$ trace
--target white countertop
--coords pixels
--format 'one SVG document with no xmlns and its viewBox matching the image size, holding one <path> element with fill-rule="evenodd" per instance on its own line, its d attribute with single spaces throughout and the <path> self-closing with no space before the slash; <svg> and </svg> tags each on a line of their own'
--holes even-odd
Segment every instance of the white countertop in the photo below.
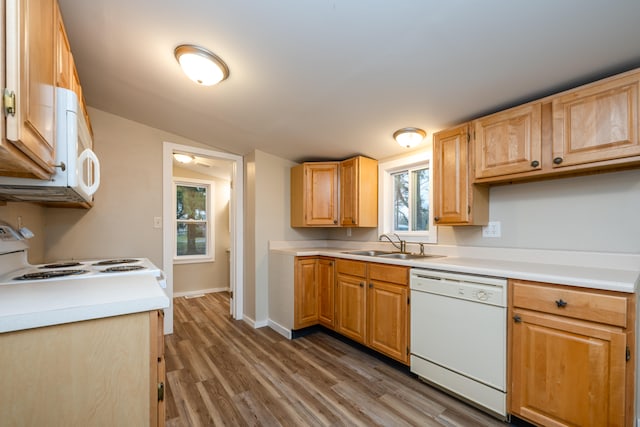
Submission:
<svg viewBox="0 0 640 427">
<path fill-rule="evenodd" d="M 161 309 L 169 306 L 169 299 L 160 286 L 155 276 L 151 274 L 137 274 L 135 275 L 120 275 L 97 277 L 90 281 L 82 280 L 61 280 L 0 285 L 0 333 L 93 319 Z"/>
<path fill-rule="evenodd" d="M 355 255 L 343 253 L 355 249 L 321 247 L 303 248 L 299 247 L 272 249 L 272 251 L 298 256 L 324 256 L 409 266 L 413 267 L 490 276 L 534 281 L 596 289 L 616 291 L 631 293 L 636 292 L 640 279 L 640 265 L 635 269 L 606 268 L 575 265 L 554 264 L 549 262 L 528 262 L 486 258 L 478 258 L 462 256 L 447 256 L 439 258 L 428 258 L 417 260 L 408 260 L 388 259 L 377 257 Z"/>
</svg>

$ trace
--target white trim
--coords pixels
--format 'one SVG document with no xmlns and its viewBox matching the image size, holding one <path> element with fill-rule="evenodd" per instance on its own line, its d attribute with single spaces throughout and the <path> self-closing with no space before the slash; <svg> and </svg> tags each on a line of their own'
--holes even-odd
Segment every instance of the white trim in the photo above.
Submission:
<svg viewBox="0 0 640 427">
<path fill-rule="evenodd" d="M 174 264 L 204 263 L 215 261 L 215 252 L 213 249 L 215 242 L 215 218 L 213 205 L 215 197 L 215 181 L 173 176 L 173 192 L 172 196 L 173 202 L 174 223 L 173 228 L 175 234 L 177 235 L 177 226 L 179 221 L 175 217 L 177 206 L 177 186 L 190 187 L 198 187 L 196 186 L 206 187 L 207 191 L 206 198 L 206 215 L 207 219 L 203 221 L 194 221 L 205 223 L 207 232 L 206 251 L 205 255 L 187 255 L 177 256 L 177 246 L 174 244 L 173 253 L 173 260 Z"/>
<path fill-rule="evenodd" d="M 180 297 L 190 296 L 210 293 L 228 292 L 230 288 L 226 287 L 222 287 L 218 288 L 211 288 L 199 290 L 192 291 L 178 292 L 173 294 L 173 298 Z"/>
<path fill-rule="evenodd" d="M 244 179 L 244 171 L 243 156 L 201 148 L 173 143 L 165 141 L 163 145 L 163 268 L 167 281 L 166 292 L 172 302 L 173 294 L 173 257 L 174 235 L 172 231 L 172 200 L 173 152 L 178 151 L 191 154 L 223 159 L 233 161 L 232 176 L 232 184 L 230 204 L 231 228 L 231 251 L 230 286 L 234 293 L 233 304 L 229 307 L 233 318 L 239 320 L 243 318 L 243 272 L 244 268 L 243 257 L 244 249 L 243 245 Z M 165 333 L 173 333 L 173 302 L 165 311 Z"/>
<path fill-rule="evenodd" d="M 268 326 L 268 321 L 266 320 L 260 321 L 256 321 L 252 318 L 251 318 L 246 315 L 244 315 L 242 319 L 242 320 L 254 329 L 256 329 Z"/>
<path fill-rule="evenodd" d="M 267 326 L 279 334 L 290 340 L 291 338 L 292 340 L 292 331 L 277 323 L 270 319 L 268 320 L 268 324 Z"/>
<path fill-rule="evenodd" d="M 437 243 L 437 227 L 433 222 L 433 194 L 432 187 L 433 179 L 432 156 L 430 147 L 421 151 L 415 152 L 407 156 L 379 163 L 379 233 L 393 233 L 392 217 L 389 212 L 385 207 L 385 202 L 389 198 L 393 191 L 393 186 L 391 173 L 416 166 L 422 163 L 429 163 L 430 206 L 429 232 L 395 232 L 408 242 Z"/>
</svg>

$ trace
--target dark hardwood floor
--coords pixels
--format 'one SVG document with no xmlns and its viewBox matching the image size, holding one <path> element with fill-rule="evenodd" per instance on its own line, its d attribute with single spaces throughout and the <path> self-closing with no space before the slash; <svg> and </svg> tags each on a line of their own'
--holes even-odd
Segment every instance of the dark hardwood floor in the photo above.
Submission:
<svg viewBox="0 0 640 427">
<path fill-rule="evenodd" d="M 174 334 L 166 337 L 167 385 L 167 426 L 174 426 L 399 426 L 503 426 L 507 425 L 421 382 L 406 372 L 322 332 L 313 333 L 290 341 L 268 328 L 253 329 L 242 321 L 229 319 L 229 302 L 227 293 L 216 293 L 193 299 L 175 298 Z"/>
</svg>

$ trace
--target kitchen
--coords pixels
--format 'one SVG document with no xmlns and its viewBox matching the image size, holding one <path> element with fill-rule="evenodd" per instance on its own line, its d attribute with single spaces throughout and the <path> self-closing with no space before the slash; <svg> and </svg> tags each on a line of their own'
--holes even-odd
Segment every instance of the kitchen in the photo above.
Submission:
<svg viewBox="0 0 640 427">
<path fill-rule="evenodd" d="M 359 138 L 349 133 L 352 122 L 334 125 L 336 134 L 327 136 L 325 143 L 315 135 L 318 126 L 301 126 L 297 140 L 310 140 L 309 145 L 289 143 L 298 151 L 290 157 L 268 148 L 250 148 L 233 138 L 252 140 L 255 136 L 245 133 L 218 137 L 194 132 L 207 118 L 193 110 L 181 121 L 195 130 L 187 132 L 184 127 L 164 130 L 163 120 L 145 117 L 152 101 L 137 114 L 125 112 L 129 105 L 119 105 L 122 111 L 101 105 L 115 87 L 99 85 L 109 75 L 117 75 L 122 71 L 91 75 L 91 69 L 105 65 L 97 61 L 94 66 L 88 56 L 92 49 L 83 38 L 94 29 L 81 16 L 102 17 L 97 11 L 83 10 L 89 6 L 60 2 L 65 20 L 83 84 L 88 86 L 87 99 L 94 135 L 94 147 L 103 167 L 102 183 L 90 210 L 49 208 L 30 204 L 10 203 L 0 208 L 0 218 L 16 225 L 17 217 L 37 235 L 30 242 L 30 255 L 34 263 L 58 259 L 145 256 L 157 265 L 163 266 L 162 229 L 153 228 L 152 218 L 162 215 L 162 141 L 202 148 L 215 147 L 243 155 L 247 170 L 245 198 L 244 317 L 260 325 L 269 320 L 268 289 L 268 241 L 335 240 L 354 242 L 377 242 L 379 232 L 374 229 L 353 229 L 349 238 L 347 229 L 296 229 L 289 226 L 289 169 L 301 160 L 321 158 L 347 158 L 354 152 L 368 153 L 368 144 L 350 147 L 343 141 L 379 141 L 380 151 L 370 155 L 379 159 L 401 156 L 405 152 L 395 148 L 391 133 L 402 126 L 419 124 L 431 132 L 462 122 L 464 118 L 479 116 L 487 109 L 498 111 L 501 104 L 517 105 L 520 98 L 535 99 L 534 93 L 551 93 L 595 80 L 594 76 L 622 63 L 637 66 L 637 53 L 626 38 L 606 43 L 607 50 L 629 48 L 632 54 L 623 53 L 605 63 L 594 62 L 587 68 L 568 71 L 554 83 L 542 82 L 525 92 L 518 88 L 524 83 L 514 77 L 523 73 L 522 69 L 494 77 L 478 78 L 477 84 L 485 82 L 492 89 L 482 93 L 482 99 L 504 84 L 504 97 L 475 102 L 473 109 L 433 124 L 425 123 L 412 110 L 430 98 L 419 91 L 403 109 L 404 113 L 385 111 L 385 115 L 394 116 L 367 120 L 370 134 Z M 503 186 L 491 187 L 489 218 L 502 222 L 502 238 L 483 238 L 481 227 L 438 227 L 438 246 L 509 248 L 638 254 L 640 238 L 636 218 L 640 189 L 637 169 L 604 174 Z M 157 67 L 170 69 L 180 90 L 197 98 L 200 89 L 182 76 L 170 51 Z M 228 102 L 224 89 L 246 72 L 219 49 L 215 40 L 206 43 L 230 64 L 231 78 L 214 89 Z M 122 97 L 131 105 L 145 99 L 137 85 L 127 84 L 132 96 Z M 106 25 L 117 12 L 96 22 L 105 34 L 115 34 Z M 585 61 L 594 42 L 583 45 L 584 53 L 573 55 Z M 254 127 L 269 136 L 264 123 L 253 123 Z M 388 25 L 387 20 L 377 16 L 380 29 Z M 399 15 L 412 9 L 406 4 L 395 13 Z M 301 117 L 296 111 L 286 111 L 290 117 Z M 294 104 L 301 112 L 310 106 Z M 607 21 L 623 20 L 625 13 Z M 171 49 L 182 40 L 170 40 Z M 152 82 L 159 87 L 164 86 L 165 80 Z M 459 90 L 454 95 L 467 102 Z M 139 11 L 130 10 L 129 15 L 136 16 Z M 292 77 L 291 84 L 303 84 Z M 174 105 L 166 105 L 166 110 L 174 110 Z M 352 120 L 361 122 L 356 112 Z M 103 44 L 106 53 L 113 49 Z M 245 101 L 241 106 L 253 105 Z"/>
</svg>

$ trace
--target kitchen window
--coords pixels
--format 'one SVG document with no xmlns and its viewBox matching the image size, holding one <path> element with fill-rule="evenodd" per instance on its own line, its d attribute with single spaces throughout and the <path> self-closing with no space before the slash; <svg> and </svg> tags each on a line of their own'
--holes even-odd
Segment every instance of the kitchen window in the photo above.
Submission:
<svg viewBox="0 0 640 427">
<path fill-rule="evenodd" d="M 179 178 L 174 180 L 175 226 L 175 237 L 174 262 L 181 263 L 209 262 L 214 261 L 213 246 L 213 233 L 212 204 L 214 188 L 212 181 Z"/>
<path fill-rule="evenodd" d="M 432 217 L 431 174 L 430 163 L 431 157 L 430 152 L 427 151 L 380 164 L 380 214 L 379 223 L 381 227 L 380 233 L 397 233 L 402 239 L 412 242 L 435 243 L 437 239 L 436 228 L 433 223 Z"/>
</svg>

